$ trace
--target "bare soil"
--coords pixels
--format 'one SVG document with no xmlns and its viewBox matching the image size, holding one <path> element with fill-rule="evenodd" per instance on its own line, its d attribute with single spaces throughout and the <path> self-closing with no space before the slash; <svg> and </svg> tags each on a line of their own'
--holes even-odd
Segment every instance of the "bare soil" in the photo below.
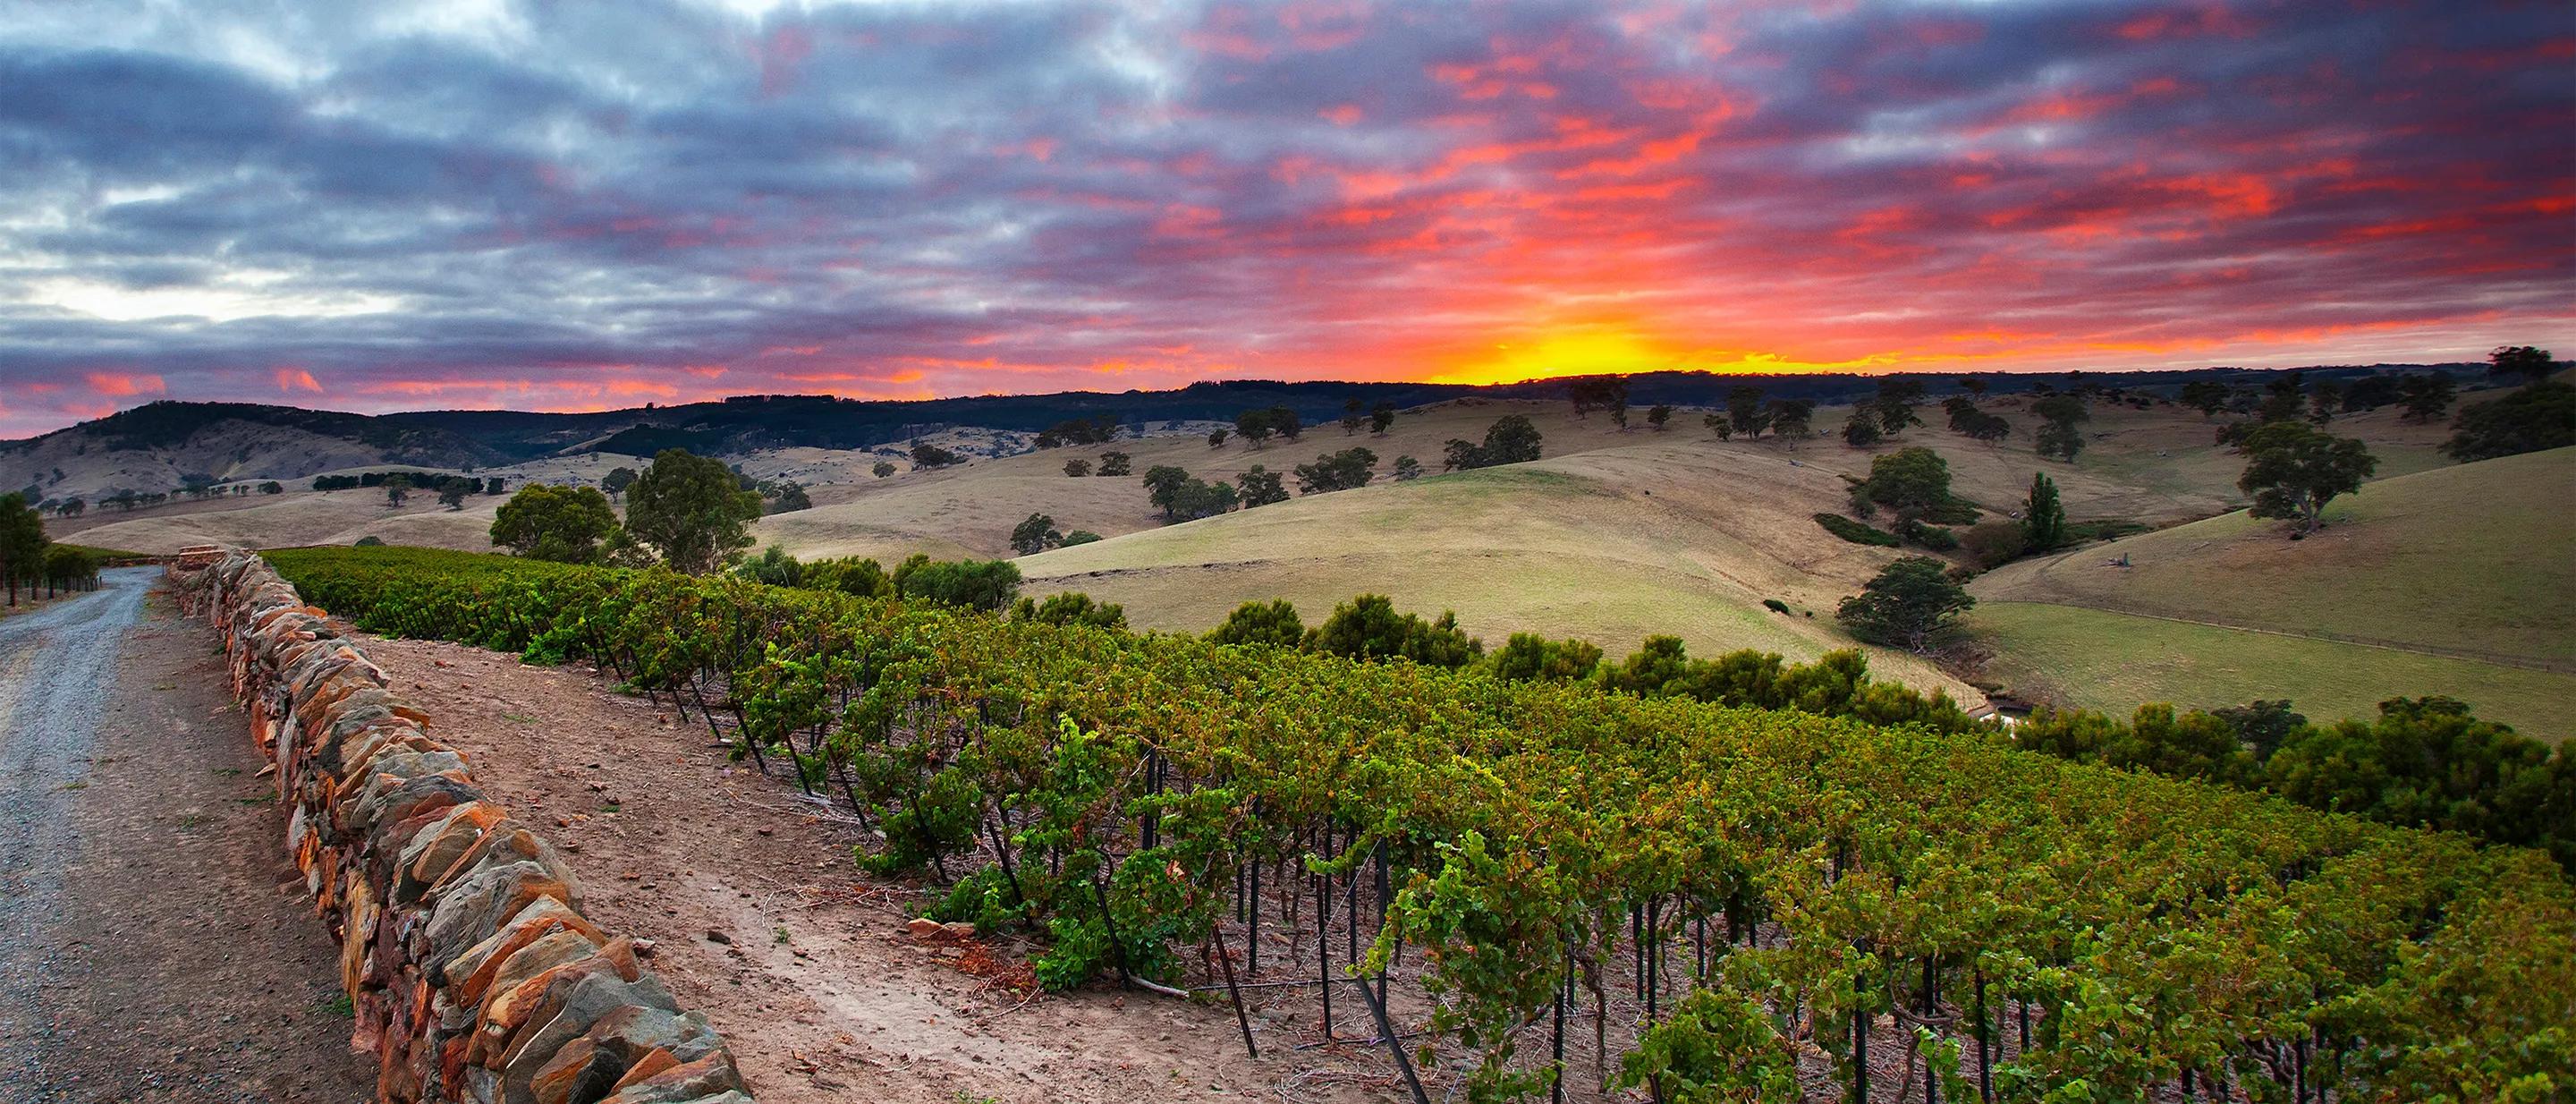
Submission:
<svg viewBox="0 0 2576 1104">
<path fill-rule="evenodd" d="M 704 725 L 641 698 L 612 693 L 595 671 L 525 666 L 512 656 L 439 642 L 366 638 L 369 654 L 434 718 L 433 735 L 467 754 L 478 781 L 516 815 L 553 836 L 576 873 L 584 910 L 611 930 L 654 941 L 652 960 L 686 1006 L 704 1011 L 727 1038 L 758 1099 L 773 1104 L 863 1099 L 927 1104 L 1271 1099 L 1320 1102 L 1392 1099 L 1404 1094 L 1383 1049 L 1370 1047 L 1351 1006 L 1341 1008 L 1342 1045 L 1295 1051 L 1323 1039 L 1310 990 L 1257 990 L 1249 1011 L 1262 1058 L 1248 1060 L 1234 1015 L 1220 994 L 1200 1002 L 1107 988 L 1026 998 L 1002 974 L 1030 948 L 1003 941 L 918 940 L 904 929 L 919 913 L 919 889 L 860 875 L 850 854 L 859 830 L 800 800 L 794 785 L 730 762 Z"/>
</svg>

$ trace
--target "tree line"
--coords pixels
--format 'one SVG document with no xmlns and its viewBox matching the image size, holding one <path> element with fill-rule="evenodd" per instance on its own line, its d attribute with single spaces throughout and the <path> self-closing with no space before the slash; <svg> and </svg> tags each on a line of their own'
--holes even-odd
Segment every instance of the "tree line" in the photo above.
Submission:
<svg viewBox="0 0 2576 1104">
<path fill-rule="evenodd" d="M 46 534 L 41 513 L 19 492 L 0 493 L 0 579 L 5 581 L 8 606 L 18 606 L 22 587 L 32 594 L 40 586 L 48 599 L 64 591 L 94 590 L 98 585 L 101 559 L 87 549 L 52 542 Z"/>
</svg>

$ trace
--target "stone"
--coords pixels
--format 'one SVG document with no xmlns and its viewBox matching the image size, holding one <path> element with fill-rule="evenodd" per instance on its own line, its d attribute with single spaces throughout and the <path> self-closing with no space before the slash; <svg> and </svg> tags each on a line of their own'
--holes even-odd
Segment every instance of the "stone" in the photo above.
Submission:
<svg viewBox="0 0 2576 1104">
<path fill-rule="evenodd" d="M 906 924 L 906 929 L 915 939 L 929 939 L 943 932 L 943 925 L 939 922 L 925 917 L 912 919 Z"/>
<path fill-rule="evenodd" d="M 692 1104 L 722 1102 L 726 1104 L 750 1104 L 750 1097 L 728 1054 L 715 1053 L 625 1085 L 601 1104 Z"/>
</svg>

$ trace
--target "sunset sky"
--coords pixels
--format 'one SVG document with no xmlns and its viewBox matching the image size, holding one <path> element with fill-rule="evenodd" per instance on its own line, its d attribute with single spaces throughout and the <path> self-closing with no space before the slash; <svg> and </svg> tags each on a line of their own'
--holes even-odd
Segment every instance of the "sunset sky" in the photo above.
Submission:
<svg viewBox="0 0 2576 1104">
<path fill-rule="evenodd" d="M 447 407 L 582 409 L 773 391 L 898 398 L 1008 391 L 1156 388 L 1208 377 L 1506 380 L 1597 370 L 1988 370 L 2475 359 L 2500 342 L 2576 347 L 2576 17 L 2565 3 L 1870 2 L 1606 5 L 1542 3 L 1040 4 L 55 2 L 19 0 L 0 19 L 0 438 L 24 436 L 160 397 L 265 401 L 369 411 Z"/>
</svg>

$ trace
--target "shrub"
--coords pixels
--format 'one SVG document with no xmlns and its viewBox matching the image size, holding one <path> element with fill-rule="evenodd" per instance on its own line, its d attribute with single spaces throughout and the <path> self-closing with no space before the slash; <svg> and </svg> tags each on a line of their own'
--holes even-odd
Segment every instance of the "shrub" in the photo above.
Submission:
<svg viewBox="0 0 2576 1104">
<path fill-rule="evenodd" d="M 1762 604 L 1767 609 L 1780 614 L 1789 615 L 1793 611 L 1784 603 L 1777 599 L 1765 599 Z"/>
<path fill-rule="evenodd" d="M 354 547 L 382 547 L 385 543 L 380 537 L 369 535 L 360 538 L 354 542 Z"/>
<path fill-rule="evenodd" d="M 1959 547 L 1960 541 L 1949 529 L 1925 524 L 1918 520 L 1909 518 L 1899 523 L 1895 531 L 1899 539 L 1934 551 L 1949 551 Z"/>
<path fill-rule="evenodd" d="M 1094 532 L 1083 530 L 1075 530 L 1065 534 L 1058 547 L 1069 547 L 1096 542 L 1104 539 L 1101 535 Z"/>
<path fill-rule="evenodd" d="M 2020 523 L 2006 519 L 1980 523 L 1970 528 L 1961 537 L 1960 542 L 1981 567 L 1992 568 L 2008 562 L 2020 556 L 2029 546 L 2027 534 Z"/>
<path fill-rule="evenodd" d="M 1812 516 L 1818 524 L 1839 538 L 1853 543 L 1882 547 L 1896 547 L 1900 542 L 1896 536 L 1874 527 L 1839 515 L 1827 513 L 1818 513 Z"/>
</svg>

